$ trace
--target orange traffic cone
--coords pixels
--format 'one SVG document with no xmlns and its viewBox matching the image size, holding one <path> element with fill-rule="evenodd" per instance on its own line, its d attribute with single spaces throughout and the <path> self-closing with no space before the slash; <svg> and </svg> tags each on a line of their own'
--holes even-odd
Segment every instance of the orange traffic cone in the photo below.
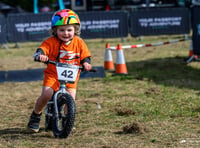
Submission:
<svg viewBox="0 0 200 148">
<path fill-rule="evenodd" d="M 194 54 L 193 49 L 193 45 L 191 40 L 189 51 L 189 57 L 192 57 Z"/>
<path fill-rule="evenodd" d="M 125 61 L 123 52 L 121 44 L 118 44 L 117 48 L 116 63 L 116 67 L 115 74 L 127 74 L 127 69 Z"/>
<path fill-rule="evenodd" d="M 104 60 L 104 69 L 107 70 L 112 70 L 110 71 L 114 70 L 114 63 L 113 62 L 111 50 L 109 49 L 110 47 L 109 43 L 107 43 L 106 46 Z"/>
</svg>

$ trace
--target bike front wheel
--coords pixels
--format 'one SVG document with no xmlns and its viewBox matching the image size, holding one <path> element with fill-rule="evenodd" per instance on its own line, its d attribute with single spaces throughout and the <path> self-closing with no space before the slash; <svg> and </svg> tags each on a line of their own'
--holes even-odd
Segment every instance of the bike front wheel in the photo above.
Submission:
<svg viewBox="0 0 200 148">
<path fill-rule="evenodd" d="M 52 120 L 52 129 L 55 137 L 58 138 L 64 138 L 68 137 L 74 126 L 75 116 L 76 108 L 75 103 L 73 97 L 69 94 L 61 94 L 63 95 L 58 95 L 57 104 L 58 112 L 59 114 L 57 118 L 54 112 L 54 114 Z"/>
</svg>

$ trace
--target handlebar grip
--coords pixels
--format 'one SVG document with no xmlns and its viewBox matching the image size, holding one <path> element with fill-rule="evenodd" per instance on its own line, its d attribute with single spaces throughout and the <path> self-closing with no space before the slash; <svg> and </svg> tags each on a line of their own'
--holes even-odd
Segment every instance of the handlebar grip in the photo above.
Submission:
<svg viewBox="0 0 200 148">
<path fill-rule="evenodd" d="M 35 52 L 33 55 L 34 61 L 40 62 L 40 57 L 41 53 L 39 52 Z"/>
<path fill-rule="evenodd" d="M 34 61 L 40 62 L 40 57 L 41 56 L 38 55 L 34 56 Z"/>
</svg>

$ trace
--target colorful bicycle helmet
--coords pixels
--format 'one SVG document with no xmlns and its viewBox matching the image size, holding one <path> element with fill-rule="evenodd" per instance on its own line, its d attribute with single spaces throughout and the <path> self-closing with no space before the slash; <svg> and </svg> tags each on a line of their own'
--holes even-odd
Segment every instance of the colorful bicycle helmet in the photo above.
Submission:
<svg viewBox="0 0 200 148">
<path fill-rule="evenodd" d="M 60 10 L 54 13 L 54 15 L 52 17 L 52 21 L 51 26 L 52 28 L 56 26 L 67 25 L 76 24 L 80 25 L 80 20 L 77 14 L 73 11 L 69 9 L 62 9 L 64 10 Z"/>
</svg>

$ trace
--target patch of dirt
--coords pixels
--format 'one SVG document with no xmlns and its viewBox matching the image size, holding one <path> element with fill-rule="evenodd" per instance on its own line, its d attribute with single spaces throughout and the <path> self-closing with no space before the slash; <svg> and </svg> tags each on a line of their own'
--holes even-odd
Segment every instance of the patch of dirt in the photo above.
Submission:
<svg viewBox="0 0 200 148">
<path fill-rule="evenodd" d="M 89 96 L 90 97 L 101 97 L 101 94 L 99 93 L 94 93 Z"/>
<path fill-rule="evenodd" d="M 147 128 L 141 124 L 137 122 L 133 122 L 132 124 L 125 125 L 123 128 L 123 133 L 128 134 L 144 134 L 147 130 Z"/>
<path fill-rule="evenodd" d="M 157 94 L 158 96 L 160 94 L 160 90 L 158 88 L 154 87 L 155 88 L 150 88 L 144 93 L 147 95 Z"/>
<path fill-rule="evenodd" d="M 117 115 L 122 116 L 135 115 L 136 115 L 136 111 L 133 110 L 128 108 L 115 108 L 115 113 L 116 111 Z"/>
</svg>

